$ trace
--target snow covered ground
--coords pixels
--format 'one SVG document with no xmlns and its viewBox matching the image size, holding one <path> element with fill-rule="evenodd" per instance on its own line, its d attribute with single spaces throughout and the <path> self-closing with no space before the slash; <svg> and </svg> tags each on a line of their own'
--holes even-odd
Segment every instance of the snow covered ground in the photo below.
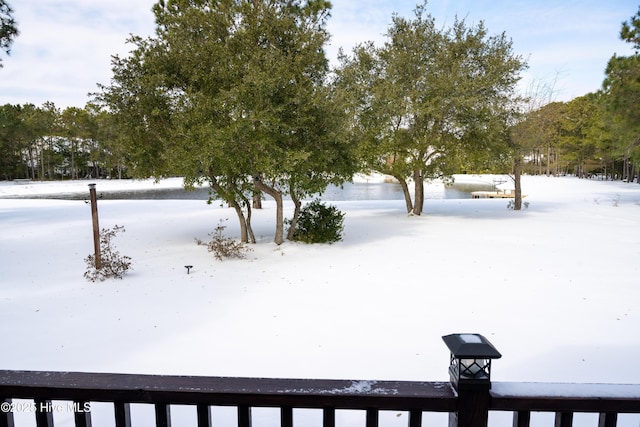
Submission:
<svg viewBox="0 0 640 427">
<path fill-rule="evenodd" d="M 423 217 L 408 216 L 400 200 L 333 202 L 346 213 L 344 240 L 333 245 L 273 244 L 275 207 L 271 201 L 254 213 L 253 226 L 259 240 L 246 260 L 218 260 L 194 239 L 207 241 L 220 219 L 227 219 L 226 235 L 236 237 L 238 228 L 232 209 L 198 200 L 99 200 L 100 227 L 124 225 L 127 231 L 116 238 L 116 249 L 132 258 L 134 270 L 123 279 L 94 283 L 84 280 L 84 258 L 93 251 L 90 206 L 82 201 L 39 199 L 0 199 L 0 324 L 4 325 L 0 363 L 2 369 L 50 370 L 259 377 L 288 377 L 385 380 L 447 380 L 448 355 L 440 336 L 458 332 L 477 332 L 486 336 L 504 356 L 493 364 L 493 381 L 640 383 L 640 185 L 569 178 L 523 177 L 528 208 L 518 212 L 507 209 L 507 200 L 427 200 Z M 0 197 L 81 191 L 88 193 L 87 181 L 68 183 L 0 183 Z M 115 191 L 115 187 L 180 186 L 180 179 L 154 184 L 150 181 L 97 181 L 99 191 Z M 194 265 L 188 276 L 184 265 Z"/>
</svg>

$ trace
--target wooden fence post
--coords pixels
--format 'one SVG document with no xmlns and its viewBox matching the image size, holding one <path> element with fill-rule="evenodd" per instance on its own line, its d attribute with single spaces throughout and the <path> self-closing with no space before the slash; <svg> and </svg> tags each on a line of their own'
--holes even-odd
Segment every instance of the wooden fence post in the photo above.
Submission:
<svg viewBox="0 0 640 427">
<path fill-rule="evenodd" d="M 455 386 L 458 395 L 457 404 L 457 411 L 449 414 L 449 427 L 487 427 L 489 406 L 490 406 L 490 383 L 484 384 L 466 384 L 461 381 Z"/>
<path fill-rule="evenodd" d="M 96 188 L 96 184 L 91 183 L 93 184 L 89 184 L 90 192 L 90 200 L 92 217 L 93 229 L 94 246 L 95 266 L 96 270 L 101 269 L 102 265 L 101 259 L 100 244 L 100 235 L 98 215 L 97 204 Z"/>
</svg>

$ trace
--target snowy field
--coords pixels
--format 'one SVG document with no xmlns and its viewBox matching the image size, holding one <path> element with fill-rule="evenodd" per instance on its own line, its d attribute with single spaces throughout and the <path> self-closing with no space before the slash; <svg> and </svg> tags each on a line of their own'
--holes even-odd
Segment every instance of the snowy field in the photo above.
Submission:
<svg viewBox="0 0 640 427">
<path fill-rule="evenodd" d="M 93 283 L 84 280 L 85 257 L 93 251 L 90 206 L 81 200 L 1 199 L 5 197 L 80 192 L 88 193 L 87 181 L 60 184 L 0 182 L 0 325 L 4 325 L 0 369 L 75 371 L 222 376 L 447 381 L 448 351 L 440 336 L 460 331 L 484 334 L 504 356 L 493 364 L 493 381 L 620 383 L 640 383 L 640 185 L 569 178 L 523 177 L 523 188 L 529 207 L 518 212 L 507 209 L 507 200 L 427 199 L 423 217 L 407 216 L 402 200 L 333 202 L 346 213 L 344 240 L 333 245 L 273 244 L 275 205 L 269 200 L 254 215 L 253 223 L 258 241 L 246 260 L 218 260 L 194 239 L 207 241 L 220 219 L 228 218 L 226 236 L 237 237 L 239 228 L 232 209 L 195 200 L 99 200 L 100 228 L 124 225 L 127 231 L 116 238 L 116 249 L 133 260 L 133 271 L 122 280 Z M 181 186 L 180 179 L 154 184 L 150 181 L 97 181 L 99 193 L 133 187 Z M 184 265 L 194 265 L 189 275 Z"/>
</svg>

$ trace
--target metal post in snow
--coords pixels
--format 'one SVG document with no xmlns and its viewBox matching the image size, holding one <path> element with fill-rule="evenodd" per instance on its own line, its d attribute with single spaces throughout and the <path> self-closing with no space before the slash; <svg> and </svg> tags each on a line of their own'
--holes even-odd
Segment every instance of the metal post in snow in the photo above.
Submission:
<svg viewBox="0 0 640 427">
<path fill-rule="evenodd" d="M 95 268 L 99 270 L 102 265 L 101 259 L 100 244 L 100 235 L 98 218 L 97 203 L 96 191 L 95 186 L 97 185 L 93 183 L 89 184 L 91 209 L 93 224 L 94 251 L 95 255 Z"/>
</svg>

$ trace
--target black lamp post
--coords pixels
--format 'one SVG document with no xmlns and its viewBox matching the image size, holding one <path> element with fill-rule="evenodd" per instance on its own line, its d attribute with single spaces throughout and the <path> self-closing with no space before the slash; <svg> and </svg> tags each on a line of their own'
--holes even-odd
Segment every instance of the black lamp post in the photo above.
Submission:
<svg viewBox="0 0 640 427">
<path fill-rule="evenodd" d="M 491 387 L 491 359 L 497 359 L 502 356 L 486 338 L 479 334 L 469 333 L 471 334 L 453 334 L 441 337 L 451 352 L 449 370 L 450 380 L 458 395 L 458 411 L 450 414 L 449 421 L 449 427 L 486 427 L 490 396 L 489 391 Z"/>
</svg>

